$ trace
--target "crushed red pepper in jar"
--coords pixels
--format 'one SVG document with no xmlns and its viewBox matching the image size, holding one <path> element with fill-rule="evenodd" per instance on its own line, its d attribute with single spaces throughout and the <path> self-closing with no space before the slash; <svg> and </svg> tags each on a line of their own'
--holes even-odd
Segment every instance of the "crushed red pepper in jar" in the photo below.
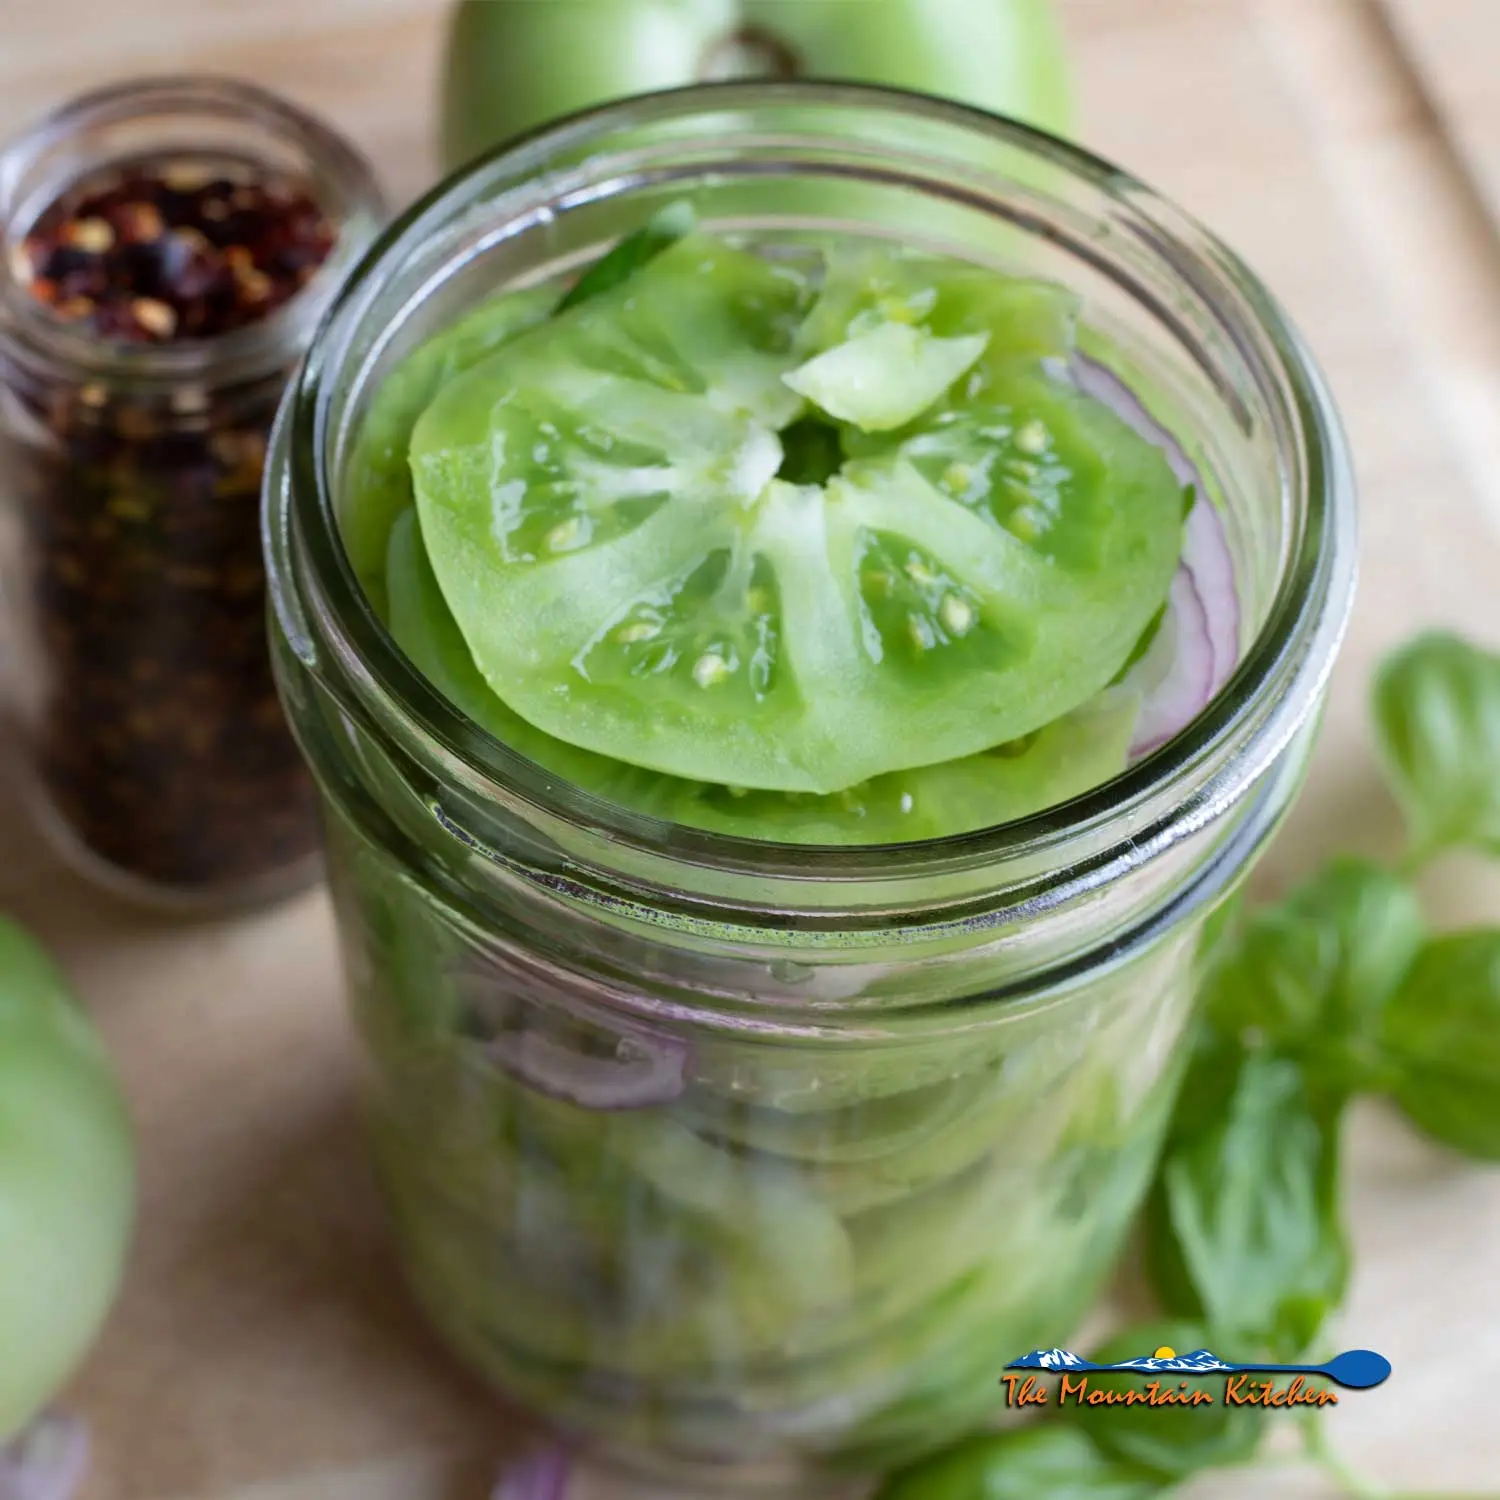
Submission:
<svg viewBox="0 0 1500 1500">
<path fill-rule="evenodd" d="M 46 211 L 17 249 L 15 277 L 61 318 L 102 339 L 153 342 L 217 337 L 267 318 L 301 289 L 331 253 L 338 231 L 306 185 L 236 162 L 182 158 L 155 165 L 136 164 L 102 174 L 74 188 Z"/>
<path fill-rule="evenodd" d="M 0 333 L 0 505 L 14 504 L 19 553 L 0 560 L 0 577 L 23 658 L 22 718 L 39 800 L 65 849 L 93 874 L 131 894 L 214 905 L 274 894 L 314 873 L 319 839 L 313 791 L 280 710 L 269 661 L 258 502 L 269 427 L 310 324 L 280 319 L 350 233 L 349 217 L 325 207 L 326 185 L 252 156 L 177 150 L 110 161 L 62 187 L 27 224 L 0 224 L 7 260 L 0 274 Z M 372 237 L 381 205 L 366 166 L 338 142 L 361 214 L 358 238 Z M 14 316 L 18 299 L 31 305 L 30 317 Z"/>
</svg>

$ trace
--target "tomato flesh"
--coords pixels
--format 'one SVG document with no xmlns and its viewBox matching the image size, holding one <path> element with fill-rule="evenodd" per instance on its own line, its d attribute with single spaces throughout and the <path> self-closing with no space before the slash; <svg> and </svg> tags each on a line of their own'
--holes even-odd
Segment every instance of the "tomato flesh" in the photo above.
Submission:
<svg viewBox="0 0 1500 1500">
<path fill-rule="evenodd" d="M 1100 404 L 1045 371 L 1042 360 L 1066 351 L 1074 309 L 1064 293 L 953 263 L 864 250 L 832 265 L 820 292 L 792 265 L 698 233 L 663 252 L 624 283 L 529 330 L 444 385 L 415 426 L 410 451 L 420 529 L 438 586 L 488 689 L 537 730 L 581 749 L 690 781 L 768 791 L 833 794 L 882 776 L 970 756 L 1031 733 L 1075 710 L 1109 685 L 1164 599 L 1181 550 L 1181 496 L 1164 456 Z M 843 422 L 827 406 L 813 412 L 839 429 L 846 460 L 823 484 L 788 482 L 781 433 L 807 421 L 810 406 L 788 380 L 809 358 L 890 326 L 932 341 L 985 338 L 946 388 L 932 388 L 928 368 L 913 372 L 912 416 L 894 428 Z M 900 370 L 885 370 L 884 411 L 901 409 Z"/>
<path fill-rule="evenodd" d="M 1138 712 L 1137 698 L 1119 689 L 1108 691 L 1032 736 L 959 760 L 883 776 L 832 795 L 746 790 L 667 776 L 573 746 L 536 729 L 487 688 L 449 611 L 431 569 L 414 510 L 407 510 L 392 528 L 385 576 L 390 603 L 389 625 L 398 645 L 434 686 L 479 726 L 550 773 L 609 802 L 667 821 L 744 838 L 817 845 L 885 844 L 953 836 L 1019 818 L 1063 802 L 1109 780 L 1124 767 Z"/>
</svg>

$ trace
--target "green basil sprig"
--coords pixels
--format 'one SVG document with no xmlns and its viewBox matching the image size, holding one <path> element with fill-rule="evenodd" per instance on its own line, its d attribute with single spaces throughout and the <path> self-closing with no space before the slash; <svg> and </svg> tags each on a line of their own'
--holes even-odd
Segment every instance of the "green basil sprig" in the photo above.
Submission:
<svg viewBox="0 0 1500 1500">
<path fill-rule="evenodd" d="M 1202 1319 L 1219 1343 L 1236 1351 L 1257 1350 L 1276 1360 L 1296 1361 L 1311 1347 L 1346 1289 L 1349 1261 L 1338 1197 L 1338 1145 L 1342 1096 L 1322 1093 L 1300 1062 L 1265 1048 L 1246 1049 L 1235 1041 L 1203 1049 L 1191 1070 L 1146 1213 L 1147 1253 L 1158 1293 L 1168 1312 Z"/>
<path fill-rule="evenodd" d="M 1339 858 L 1278 902 L 1245 916 L 1217 913 L 1204 932 L 1212 967 L 1204 986 L 1197 1035 L 1142 1224 L 1147 1266 L 1163 1308 L 1193 1322 L 1129 1329 L 1096 1356 L 1102 1363 L 1162 1345 L 1213 1348 L 1227 1358 L 1309 1363 L 1345 1293 L 1349 1266 L 1338 1180 L 1340 1131 L 1346 1106 L 1359 1093 L 1385 1094 L 1426 1134 L 1469 1157 L 1500 1162 L 1500 928 L 1431 936 L 1410 878 L 1437 854 L 1461 847 L 1500 857 L 1500 658 L 1448 634 L 1427 634 L 1395 652 L 1376 674 L 1372 707 L 1381 759 L 1408 826 L 1409 850 L 1394 871 L 1364 859 Z M 1166 1493 L 1195 1472 L 1254 1459 L 1266 1434 L 1267 1413 L 1216 1404 L 1199 1408 L 1051 1406 L 1040 1424 L 962 1443 L 890 1479 L 878 1500 L 999 1500 L 1042 1494 L 1072 1500 L 1127 1500 Z M 1374 1494 L 1331 1453 L 1316 1412 L 1303 1417 L 1307 1456 L 1326 1466 L 1352 1496 Z M 1100 1386 L 1122 1377 L 1089 1375 Z"/>
<path fill-rule="evenodd" d="M 1406 815 L 1417 861 L 1448 847 L 1467 845 L 1500 855 L 1500 658 L 1450 634 L 1433 632 L 1419 636 L 1384 661 L 1376 677 L 1373 700 L 1377 745 L 1392 788 Z"/>
<path fill-rule="evenodd" d="M 1422 950 L 1386 1011 L 1381 1034 L 1388 1090 L 1416 1126 L 1450 1147 L 1474 1157 L 1500 1161 L 1500 930 L 1462 932 L 1434 939 Z"/>
<path fill-rule="evenodd" d="M 623 237 L 613 248 L 590 266 L 560 299 L 554 311 L 563 313 L 625 282 L 646 264 L 693 230 L 697 217 L 687 201 L 675 201 L 663 207 L 640 228 Z"/>
<path fill-rule="evenodd" d="M 1073 1425 L 1053 1421 L 970 1438 L 889 1478 L 875 1500 L 1043 1500 L 1150 1500 L 1165 1493 L 1166 1486 L 1148 1471 L 1106 1455 L 1085 1430 Z"/>
<path fill-rule="evenodd" d="M 1237 938 L 1224 946 L 1204 992 L 1203 1009 L 1208 1022 L 1226 1035 L 1261 1039 L 1268 1045 L 1303 1059 L 1326 1086 L 1339 1081 L 1352 1090 L 1368 1086 L 1378 1069 L 1377 1048 L 1381 1014 L 1425 940 L 1426 928 L 1418 898 L 1405 880 L 1371 861 L 1347 857 L 1336 860 L 1277 904 L 1260 909 L 1247 920 Z"/>
<path fill-rule="evenodd" d="M 1262 1410 L 1228 1404 L 1215 1396 L 1214 1404 L 1201 1406 L 1087 1405 L 1074 1401 L 1058 1407 L 1058 1417 L 1084 1429 L 1104 1456 L 1148 1473 L 1164 1484 L 1172 1484 L 1206 1468 L 1248 1463 L 1259 1452 L 1270 1429 Z M 1208 1346 L 1210 1338 L 1206 1325 L 1178 1320 L 1137 1324 L 1118 1333 L 1090 1356 L 1097 1363 L 1120 1362 L 1164 1346 L 1187 1352 Z M 1142 1375 L 1088 1373 L 1088 1391 L 1125 1392 L 1142 1390 Z M 1163 1375 L 1163 1384 L 1170 1387 L 1175 1377 Z"/>
</svg>

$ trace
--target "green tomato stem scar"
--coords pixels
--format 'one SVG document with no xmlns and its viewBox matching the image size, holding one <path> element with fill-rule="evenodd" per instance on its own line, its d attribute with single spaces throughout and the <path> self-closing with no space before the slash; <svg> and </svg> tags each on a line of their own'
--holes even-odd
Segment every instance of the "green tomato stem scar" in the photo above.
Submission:
<svg viewBox="0 0 1500 1500">
<path fill-rule="evenodd" d="M 694 75 L 699 81 L 717 81 L 762 77 L 795 78 L 804 70 L 798 55 L 782 38 L 764 27 L 746 25 L 715 39 L 705 47 L 699 58 Z"/>
</svg>

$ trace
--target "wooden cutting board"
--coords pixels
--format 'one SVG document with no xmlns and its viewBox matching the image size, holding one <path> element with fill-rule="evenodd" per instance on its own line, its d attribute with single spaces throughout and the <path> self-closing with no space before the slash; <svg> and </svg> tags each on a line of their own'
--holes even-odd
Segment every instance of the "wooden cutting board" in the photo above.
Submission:
<svg viewBox="0 0 1500 1500">
<path fill-rule="evenodd" d="M 1500 57 L 1500 10 L 1489 0 L 1382 0 L 1400 49 L 1410 58 L 1420 88 L 1427 94 L 1435 114 L 1441 118 L 1463 164 L 1492 212 L 1500 214 L 1500 91 L 1496 78 Z"/>
<path fill-rule="evenodd" d="M 480 1500 L 499 1457 L 525 1439 L 525 1427 L 446 1362 L 411 1314 L 391 1265 L 351 1106 L 352 1048 L 341 1007 L 329 916 L 321 894 L 235 923 L 189 925 L 140 917 L 93 893 L 55 866 L 0 787 L 0 898 L 55 945 L 104 1030 L 130 1089 L 143 1155 L 143 1218 L 125 1293 L 100 1346 L 68 1398 L 93 1424 L 98 1455 L 88 1500 Z M 1488 446 L 1500 430 L 1500 276 L 1485 223 L 1451 168 L 1458 151 L 1416 83 L 1437 53 L 1415 65 L 1369 0 L 1062 0 L 1086 102 L 1086 138 L 1198 213 L 1239 248 L 1290 305 L 1331 374 L 1356 445 L 1364 503 L 1361 596 L 1308 792 L 1260 878 L 1271 889 L 1338 849 L 1391 852 L 1399 829 L 1370 764 L 1364 685 L 1379 653 L 1418 626 L 1443 622 L 1500 642 L 1500 552 Z M 1358 1273 L 1344 1328 L 1348 1342 L 1386 1351 L 1397 1372 L 1384 1388 L 1347 1400 L 1332 1417 L 1334 1440 L 1351 1459 L 1395 1488 L 1472 1493 L 1500 1471 L 1492 1398 L 1500 1379 L 1500 1175 L 1455 1162 L 1373 1106 L 1357 1112 L 1348 1168 Z M 192 67 L 247 74 L 327 113 L 366 147 L 399 200 L 420 189 L 430 171 L 429 116 L 443 10 L 437 0 L 260 0 L 253 6 L 158 0 L 102 8 L 89 0 L 5 0 L 0 43 L 0 136 L 80 87 L 137 72 Z M 1500 920 L 1500 881 L 1489 871 L 1455 863 L 1432 880 L 1433 907 L 1448 921 Z M 1297 1470 L 1201 1481 L 1192 1497 L 1332 1496 L 1326 1481 Z M 1491 60 L 1500 60 L 1492 0 L 1409 0 L 1410 13 L 1490 18 Z M 1488 88 L 1478 44 L 1455 20 L 1456 56 L 1481 103 Z M 607 1500 L 627 1491 L 596 1475 L 584 1493 Z"/>
</svg>

